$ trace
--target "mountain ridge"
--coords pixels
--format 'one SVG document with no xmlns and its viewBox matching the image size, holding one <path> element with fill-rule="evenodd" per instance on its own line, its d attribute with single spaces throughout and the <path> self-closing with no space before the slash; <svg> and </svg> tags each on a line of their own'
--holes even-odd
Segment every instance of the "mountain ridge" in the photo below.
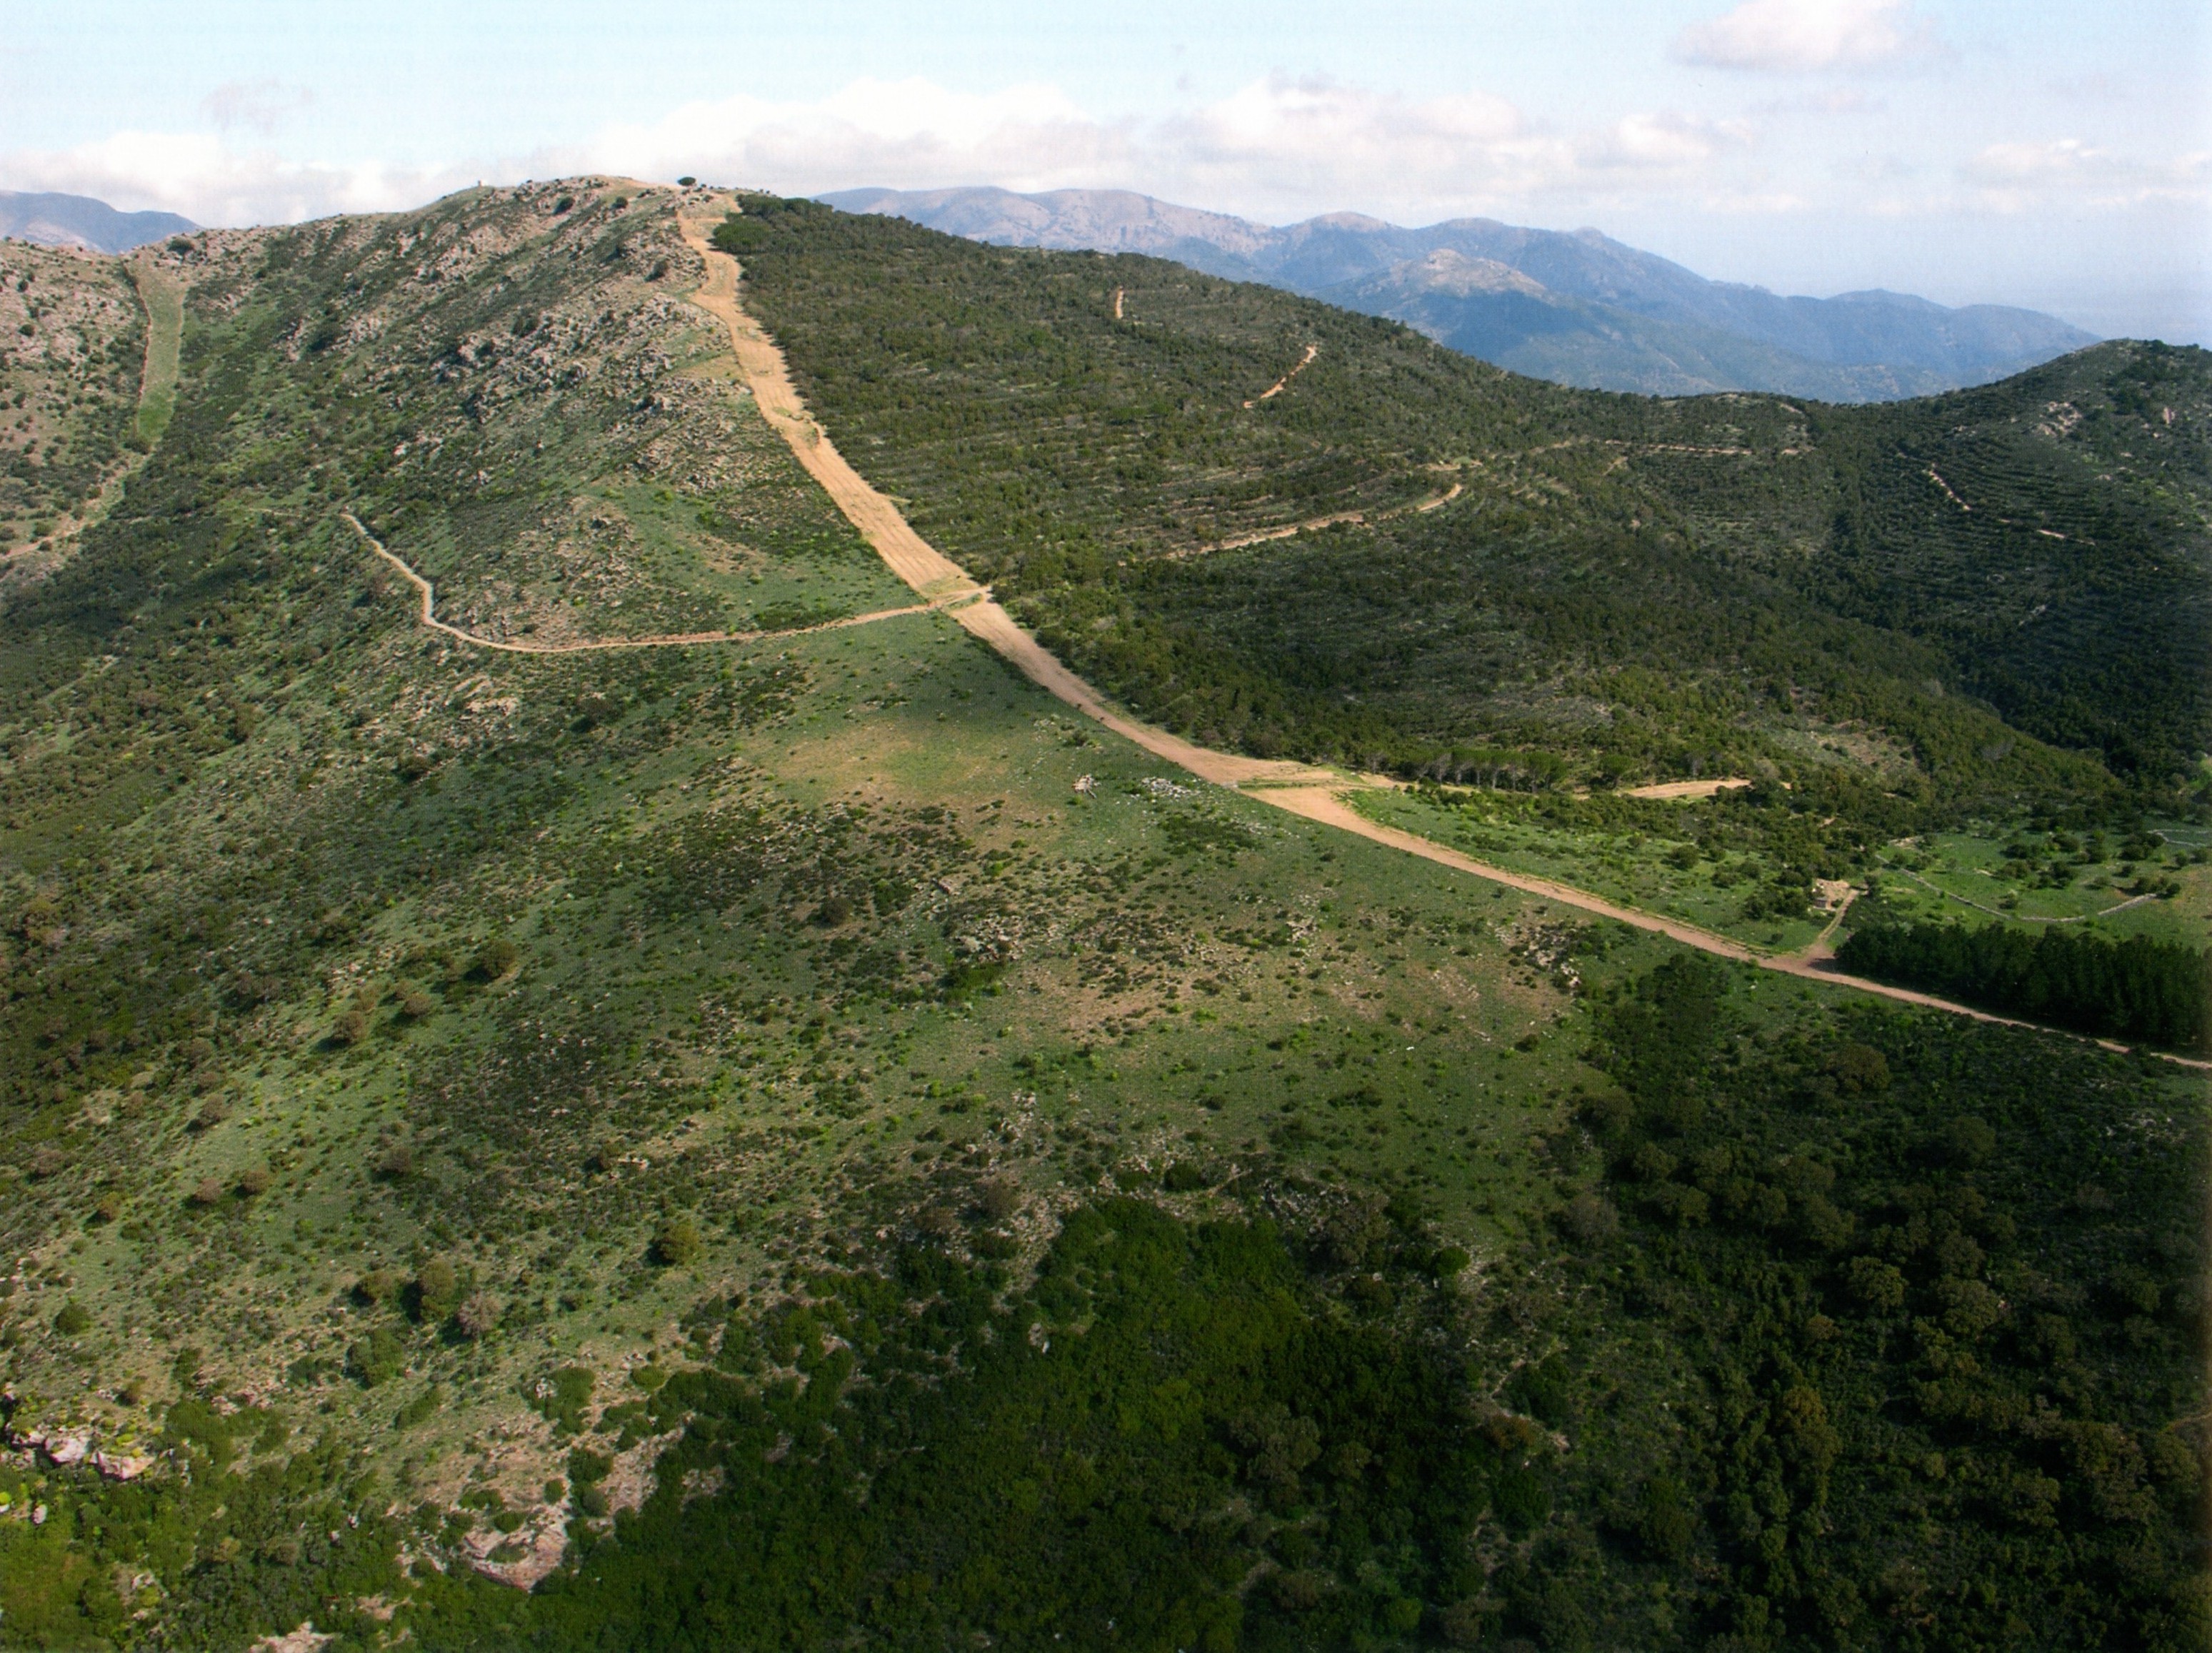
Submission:
<svg viewBox="0 0 2212 1653">
<path fill-rule="evenodd" d="M 1993 382 L 2096 341 L 2094 336 L 2042 313 L 1995 304 L 1948 307 L 1916 296 L 1868 288 L 1820 300 L 1712 280 L 1587 227 L 1564 233 L 1467 217 L 1409 229 L 1358 213 L 1338 211 L 1279 227 L 1126 191 L 1067 190 L 1024 195 L 992 187 L 913 191 L 861 188 L 819 197 L 842 210 L 899 215 L 939 230 L 995 244 L 1147 253 L 1231 279 L 1255 281 L 1411 324 L 1440 343 L 1522 372 L 1578 386 L 1673 395 L 1740 389 L 1844 401 L 1887 400 Z M 1443 294 L 1422 276 L 1423 262 L 1439 251 L 1501 263 L 1543 289 Z"/>
<path fill-rule="evenodd" d="M 0 236 L 44 245 L 70 247 L 88 251 L 119 254 L 200 227 L 194 221 L 176 214 L 153 210 L 124 213 L 95 198 L 59 192 L 0 191 Z"/>
</svg>

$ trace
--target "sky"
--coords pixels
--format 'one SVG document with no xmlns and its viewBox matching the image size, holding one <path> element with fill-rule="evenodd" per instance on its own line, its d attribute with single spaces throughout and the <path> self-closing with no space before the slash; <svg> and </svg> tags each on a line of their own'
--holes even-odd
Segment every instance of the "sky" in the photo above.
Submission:
<svg viewBox="0 0 2212 1653">
<path fill-rule="evenodd" d="M 465 185 L 603 171 L 814 193 L 854 186 L 1121 187 L 1278 223 L 1346 209 L 1412 224 L 1471 215 L 1563 230 L 1590 226 L 1714 277 L 1821 296 L 1870 288 L 2047 310 L 2099 333 L 2212 343 L 2212 9 L 2198 0 L 1548 0 L 1540 4 L 1427 0 L 1126 0 L 1095 6 L 867 0 L 662 0 L 656 5 L 407 0 L 10 0 L 0 50 L 0 189 L 66 191 L 228 226 L 412 206 Z"/>
</svg>

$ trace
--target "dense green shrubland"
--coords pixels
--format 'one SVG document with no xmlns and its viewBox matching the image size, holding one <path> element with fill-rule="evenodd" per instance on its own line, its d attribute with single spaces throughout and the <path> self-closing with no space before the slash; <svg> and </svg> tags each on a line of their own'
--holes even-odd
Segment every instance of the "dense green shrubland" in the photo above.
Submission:
<svg viewBox="0 0 2212 1653">
<path fill-rule="evenodd" d="M 1611 1077 L 1551 1148 L 1565 1182 L 1550 1235 L 1465 1276 L 1466 1256 L 1429 1238 L 1416 1207 L 1282 1183 L 1249 1193 L 1243 1216 L 1195 1222 L 1128 1198 L 1073 1209 L 1029 1279 L 921 1247 L 825 1276 L 764 1317 L 703 1302 L 688 1321 L 701 1366 L 653 1390 L 635 1429 L 683 1428 L 648 1499 L 526 1602 L 475 1584 L 421 1596 L 410 1625 L 427 1647 L 891 1644 L 989 1639 L 1019 1647 L 1474 1645 L 1891 1649 L 2190 1647 L 2203 1635 L 2201 1389 L 2201 1115 L 2170 1077 L 2048 1038 L 1888 1010 L 1775 1012 L 1721 967 L 1686 957 L 1604 996 L 1594 1052 Z"/>
<path fill-rule="evenodd" d="M 1085 1645 L 2186 1646 L 2200 1644 L 2201 1311 L 2201 1112 L 2168 1073 L 2046 1037 L 1799 1000 L 1803 986 L 1650 964 L 1663 951 L 1178 781 L 1079 728 L 935 620 L 764 650 L 488 661 L 424 637 L 334 512 L 349 505 L 428 570 L 469 624 L 656 629 L 887 582 L 755 420 L 731 421 L 689 315 L 664 297 L 666 212 L 599 186 L 475 194 L 424 214 L 207 242 L 175 423 L 77 560 L 0 614 L 0 904 L 9 966 L 0 1010 L 0 1353 L 9 1428 L 96 1427 L 104 1445 L 178 1453 L 127 1485 L 15 1459 L 0 1474 L 0 1639 L 228 1647 L 310 1621 L 355 1644 L 594 1646 L 953 1641 Z M 1469 829 L 1668 837 L 1784 905 L 1931 808 L 1982 794 L 2110 795 L 2088 762 L 2019 739 L 1948 688 L 1932 645 L 1823 612 L 1820 693 L 1902 733 L 1865 763 L 1797 747 L 1796 782 L 1684 807 L 1620 796 L 1602 782 L 1759 760 L 1793 693 L 1760 617 L 1672 546 L 1648 588 L 1715 614 L 1722 668 L 1683 675 L 1693 626 L 1582 600 L 1524 548 L 1568 484 L 1605 500 L 1611 458 L 1563 449 L 1481 506 L 1504 639 L 1434 692 L 1494 672 L 1510 717 L 1425 724 L 1425 633 L 1405 628 L 1353 664 L 1391 692 L 1349 706 L 1330 640 L 1291 631 L 1300 604 L 1458 600 L 1419 557 L 1370 582 L 1285 543 L 1288 599 L 1214 590 L 1219 682 L 1189 653 L 1194 728 L 1254 707 L 1463 787 L 1444 796 Z M 1081 657 L 1158 624 L 1144 535 L 1244 531 L 1324 508 L 1393 509 L 1473 472 L 1421 433 L 1468 368 L 1378 324 L 1349 320 L 1266 423 L 1239 417 L 1300 345 L 1273 302 L 1204 283 L 1154 294 L 1157 358 L 1073 357 L 1051 327 L 1015 341 L 1059 376 L 1027 549 L 980 482 L 963 529 Z M 956 323 L 988 380 L 1005 277 L 1061 268 L 968 250 L 915 337 Z M 1674 409 L 1591 397 L 1592 419 L 1737 419 L 1781 459 L 1790 416 L 1768 401 Z M 988 403 L 911 375 L 897 392 L 988 452 L 1005 434 Z M 471 1576 L 568 1525 L 569 1562 L 531 1595 Z M 1486 442 L 1544 437 L 1547 391 L 1498 378 Z M 1601 591 L 1645 500 L 1621 496 L 1616 538 L 1546 541 Z M 1099 382 L 1151 398 L 1109 443 L 1066 421 Z M 1632 664 L 1531 681 L 1528 638 Z M 1382 464 L 1328 410 L 1354 404 L 1385 437 Z M 1562 730 L 1594 683 L 1613 720 Z M 1225 368 L 1244 376 L 1235 409 L 1202 400 Z M 1146 491 L 1191 481 L 1189 521 Z M 1376 527 L 1446 536 L 1449 511 Z M 1179 692 L 1139 650 L 1128 681 Z"/>
</svg>

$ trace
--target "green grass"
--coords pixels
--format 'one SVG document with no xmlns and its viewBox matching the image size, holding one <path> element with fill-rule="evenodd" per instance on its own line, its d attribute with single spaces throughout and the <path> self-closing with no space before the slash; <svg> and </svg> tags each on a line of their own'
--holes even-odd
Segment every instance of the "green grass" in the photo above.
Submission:
<svg viewBox="0 0 2212 1653">
<path fill-rule="evenodd" d="M 146 316 L 147 337 L 135 426 L 138 439 L 148 447 L 159 442 L 173 416 L 180 368 L 183 318 L 182 295 L 172 275 L 151 263 L 140 261 L 127 267 Z"/>
<path fill-rule="evenodd" d="M 2036 928 L 2055 922 L 2115 937 L 2139 935 L 2201 948 L 2212 942 L 2212 875 L 2197 853 L 2203 848 L 2204 830 L 2193 823 L 2148 824 L 2132 837 L 2035 833 L 2024 821 L 2014 833 L 1934 834 L 1887 849 L 1878 859 L 1881 905 L 1902 919 L 1926 922 L 2003 923 Z"/>
<path fill-rule="evenodd" d="M 1562 881 L 1622 904 L 1684 920 L 1765 950 L 1792 952 L 1812 941 L 1828 921 L 1810 906 L 1810 880 L 1855 870 L 1857 858 L 1848 846 L 1832 847 L 1814 839 L 1810 858 L 1798 863 L 1769 839 L 1768 823 L 1742 808 L 1628 801 L 1609 811 L 1579 800 L 1551 801 L 1509 794 L 1431 794 L 1408 790 L 1358 794 L 1358 808 L 1371 819 L 1437 840 L 1494 866 Z M 1729 826 L 1748 826 L 1732 844 Z"/>
</svg>

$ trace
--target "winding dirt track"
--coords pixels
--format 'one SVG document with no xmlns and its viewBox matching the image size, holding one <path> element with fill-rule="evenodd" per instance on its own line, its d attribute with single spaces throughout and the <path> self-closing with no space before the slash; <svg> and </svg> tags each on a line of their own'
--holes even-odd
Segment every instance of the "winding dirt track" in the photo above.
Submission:
<svg viewBox="0 0 2212 1653">
<path fill-rule="evenodd" d="M 1277 381 L 1257 397 L 1245 402 L 1243 405 L 1245 409 L 1253 409 L 1257 403 L 1272 398 L 1284 392 L 1294 378 L 1318 356 L 1318 343 L 1309 343 L 1298 362 L 1294 365 Z"/>
<path fill-rule="evenodd" d="M 386 561 L 416 588 L 419 596 L 418 624 L 470 645 L 495 651 L 530 655 L 559 655 L 717 644 L 742 644 L 806 635 L 860 626 L 901 616 L 933 612 L 964 601 L 970 593 L 959 593 L 916 604 L 878 610 L 799 627 L 774 630 L 656 634 L 636 638 L 594 639 L 568 643 L 519 642 L 483 637 L 437 618 L 433 583 L 376 539 L 351 512 L 341 512 L 342 518 L 376 555 Z"/>
<path fill-rule="evenodd" d="M 1246 790 L 1248 796 L 1293 814 L 1475 876 L 1677 941 L 1710 954 L 1787 974 L 2002 1026 L 2041 1026 L 1825 967 L 1827 932 L 1802 954 L 1765 955 L 1735 940 L 1683 922 L 1614 903 L 1570 886 L 1484 863 L 1432 840 L 1370 820 L 1346 801 L 1364 784 L 1323 767 L 1250 758 L 1206 748 L 1111 710 L 1100 694 L 1044 649 L 955 563 L 923 541 L 888 500 L 860 475 L 838 451 L 799 399 L 780 348 L 741 306 L 737 261 L 713 249 L 698 221 L 679 219 L 685 241 L 705 261 L 709 281 L 690 299 L 726 324 L 738 360 L 761 410 L 842 512 L 900 578 L 924 596 L 952 591 L 978 598 L 951 611 L 957 622 L 1055 698 L 1143 748 L 1207 781 Z M 2168 1055 L 2165 1060 L 2212 1071 L 2212 1063 Z"/>
</svg>

